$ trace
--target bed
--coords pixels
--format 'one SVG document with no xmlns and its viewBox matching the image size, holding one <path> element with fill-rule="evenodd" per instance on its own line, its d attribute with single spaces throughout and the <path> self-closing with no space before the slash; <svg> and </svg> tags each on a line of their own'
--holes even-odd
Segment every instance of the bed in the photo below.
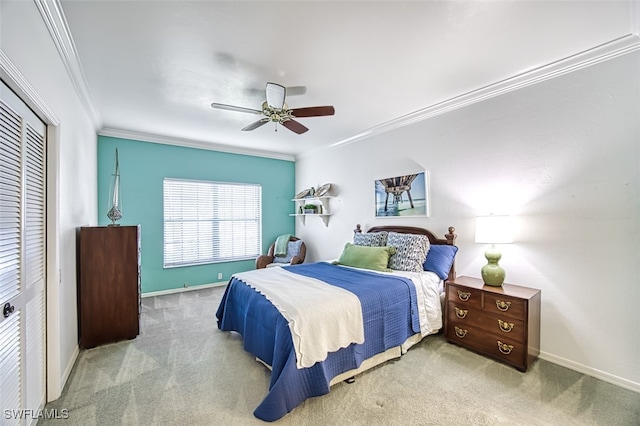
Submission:
<svg viewBox="0 0 640 426">
<path fill-rule="evenodd" d="M 437 333 L 442 327 L 441 296 L 444 280 L 455 278 L 454 258 L 456 253 L 454 228 L 450 227 L 443 240 L 429 231 L 418 227 L 392 226 L 372 227 L 364 234 L 359 224 L 354 231 L 353 243 L 346 243 L 339 260 L 331 262 L 317 262 L 277 268 L 270 268 L 234 274 L 226 289 L 216 314 L 220 331 L 239 332 L 243 338 L 243 348 L 271 370 L 271 380 L 266 397 L 253 413 L 256 417 L 265 421 L 275 421 L 289 412 L 306 399 L 328 393 L 332 385 L 344 380 L 352 381 L 355 375 L 391 359 L 399 357 L 426 335 Z"/>
</svg>

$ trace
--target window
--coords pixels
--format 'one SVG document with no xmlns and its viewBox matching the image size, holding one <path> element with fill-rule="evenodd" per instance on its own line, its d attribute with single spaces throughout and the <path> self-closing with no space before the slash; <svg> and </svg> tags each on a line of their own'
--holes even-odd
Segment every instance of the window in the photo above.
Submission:
<svg viewBox="0 0 640 426">
<path fill-rule="evenodd" d="M 163 182 L 164 206 L 164 268 L 249 259 L 257 257 L 261 252 L 262 241 L 261 236 L 261 186 L 254 184 L 243 184 L 185 180 L 165 178 Z"/>
</svg>

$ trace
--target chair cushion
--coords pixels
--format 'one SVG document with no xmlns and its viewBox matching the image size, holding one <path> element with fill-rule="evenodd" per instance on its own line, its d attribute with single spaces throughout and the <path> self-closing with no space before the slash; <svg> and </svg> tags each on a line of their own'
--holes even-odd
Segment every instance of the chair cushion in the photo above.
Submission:
<svg viewBox="0 0 640 426">
<path fill-rule="evenodd" d="M 301 247 L 303 240 L 297 240 L 295 241 L 289 241 L 287 245 L 287 251 L 286 256 L 274 256 L 274 263 L 291 263 L 292 258 L 299 255 Z"/>
</svg>

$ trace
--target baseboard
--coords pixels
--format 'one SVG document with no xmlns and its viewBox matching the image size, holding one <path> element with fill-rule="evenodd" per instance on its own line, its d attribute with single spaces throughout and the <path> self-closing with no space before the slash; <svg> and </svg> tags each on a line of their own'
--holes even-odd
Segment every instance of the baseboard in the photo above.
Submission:
<svg viewBox="0 0 640 426">
<path fill-rule="evenodd" d="M 79 355 L 80 351 L 79 345 L 76 345 L 73 353 L 62 375 L 61 379 L 61 383 L 63 384 L 61 389 L 63 389 L 66 384 Z"/>
<path fill-rule="evenodd" d="M 539 357 L 545 360 L 568 368 L 573 370 L 596 378 L 623 388 L 631 390 L 640 393 L 640 383 L 634 382 L 630 380 L 608 373 L 602 371 L 558 356 L 541 351 Z"/>
<path fill-rule="evenodd" d="M 185 292 L 190 291 L 199 290 L 208 288 L 221 287 L 226 286 L 228 282 L 216 282 L 212 283 L 192 286 L 178 288 L 158 291 L 142 293 L 140 297 L 144 298 L 165 295 Z"/>
</svg>

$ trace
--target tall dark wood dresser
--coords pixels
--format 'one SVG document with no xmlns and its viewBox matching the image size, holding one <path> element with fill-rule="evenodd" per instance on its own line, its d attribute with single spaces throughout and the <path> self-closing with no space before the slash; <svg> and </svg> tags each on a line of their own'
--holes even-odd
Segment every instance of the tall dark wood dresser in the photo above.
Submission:
<svg viewBox="0 0 640 426">
<path fill-rule="evenodd" d="M 81 227 L 78 236 L 78 331 L 80 348 L 89 348 L 108 343 L 135 338 L 139 333 L 140 293 L 140 225 L 135 226 L 113 226 Z"/>
</svg>

